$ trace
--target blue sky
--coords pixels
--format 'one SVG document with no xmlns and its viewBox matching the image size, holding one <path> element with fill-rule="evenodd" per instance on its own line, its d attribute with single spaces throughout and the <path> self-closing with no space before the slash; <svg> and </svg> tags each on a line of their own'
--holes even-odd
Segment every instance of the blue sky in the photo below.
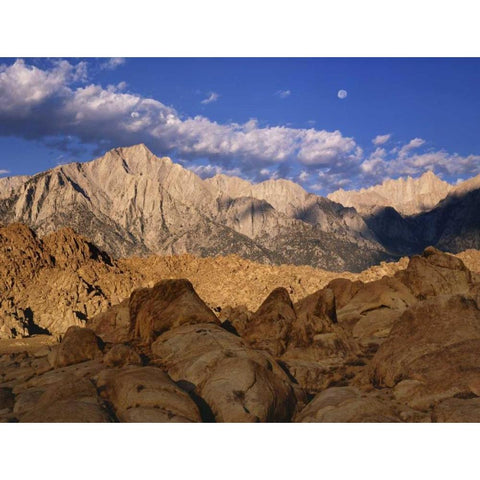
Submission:
<svg viewBox="0 0 480 480">
<path fill-rule="evenodd" d="M 257 181 L 283 177 L 299 182 L 309 191 L 324 195 L 340 187 L 348 189 L 368 186 L 405 175 L 418 176 L 430 169 L 451 183 L 480 173 L 480 59 L 328 58 L 324 59 L 280 58 L 262 59 L 222 58 L 96 59 L 11 59 L 0 59 L 0 171 L 5 175 L 32 174 L 66 162 L 89 160 L 114 147 L 143 142 L 157 155 L 167 155 L 204 177 L 223 172 Z M 339 89 L 347 92 L 346 98 L 338 98 Z"/>
</svg>

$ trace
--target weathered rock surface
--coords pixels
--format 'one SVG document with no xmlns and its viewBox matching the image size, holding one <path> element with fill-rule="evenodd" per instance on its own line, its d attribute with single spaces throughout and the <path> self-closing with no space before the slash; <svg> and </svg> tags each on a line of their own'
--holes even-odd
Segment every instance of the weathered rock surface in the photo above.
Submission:
<svg viewBox="0 0 480 480">
<path fill-rule="evenodd" d="M 160 368 L 148 367 L 128 367 L 124 369 L 111 369 L 102 371 L 97 378 L 97 386 L 103 395 L 112 405 L 118 419 L 123 422 L 200 422 L 201 418 L 198 408 L 188 394 L 180 388 Z"/>
<path fill-rule="evenodd" d="M 131 346 L 124 344 L 114 344 L 111 348 L 104 356 L 103 361 L 107 366 L 112 367 L 120 367 L 128 365 L 142 365 L 142 360 L 139 354 Z"/>
<path fill-rule="evenodd" d="M 337 324 L 337 318 L 334 293 L 330 288 L 325 288 L 303 299 L 295 305 L 296 318 L 292 327 L 292 332 L 287 351 L 284 355 L 284 359 L 298 359 L 310 361 L 316 361 L 328 358 L 343 358 L 356 354 L 357 350 L 356 345 L 347 336 L 342 326 Z"/>
<path fill-rule="evenodd" d="M 434 408 L 432 416 L 432 420 L 436 422 L 461 423 L 480 423 L 480 400 L 479 396 L 474 398 L 469 398 L 465 399 L 457 398 L 451 398 L 443 401 L 436 405 Z"/>
<path fill-rule="evenodd" d="M 371 344 L 379 344 L 387 337 L 393 325 L 407 307 L 416 303 L 417 299 L 403 283 L 394 278 L 384 277 L 383 279 L 370 282 L 360 286 L 349 302 L 341 309 L 337 313 L 339 323 L 350 331 L 353 337 L 365 346 Z"/>
<path fill-rule="evenodd" d="M 470 271 L 459 258 L 440 251 L 432 247 L 427 247 L 421 256 L 415 256 L 411 258 L 407 267 L 404 271 L 399 272 L 394 276 L 408 286 L 415 296 L 421 299 L 438 295 L 447 295 L 467 293 L 472 285 L 472 275 Z"/>
<path fill-rule="evenodd" d="M 411 405 L 430 406 L 434 401 L 462 394 L 471 394 L 480 395 L 480 320 L 480 311 L 474 299 L 459 295 L 453 296 L 440 296 L 423 301 L 407 309 L 393 327 L 388 337 L 373 358 L 370 366 L 372 382 L 376 385 L 388 387 L 396 387 L 397 392 L 396 396 Z M 406 380 L 412 381 L 405 385 Z"/>
<path fill-rule="evenodd" d="M 97 391 L 92 382 L 86 379 L 80 379 L 75 376 L 70 377 L 47 385 L 45 389 L 24 393 L 21 397 L 23 401 L 15 408 L 14 413 L 21 422 L 41 422 L 50 423 L 55 422 L 80 423 L 95 423 L 111 421 L 110 417 L 97 395 Z M 26 400 L 25 396 L 29 396 L 29 401 Z"/>
<path fill-rule="evenodd" d="M 242 337 L 246 339 L 253 348 L 267 351 L 275 357 L 280 355 L 285 352 L 291 334 L 292 327 L 296 319 L 296 314 L 292 302 L 288 293 L 284 288 L 280 287 L 272 291 L 259 308 L 251 317 L 242 333 Z"/>
<path fill-rule="evenodd" d="M 315 396 L 311 402 L 301 411 L 297 415 L 294 421 L 301 422 L 383 422 L 397 422 L 409 420 L 421 421 L 426 419 L 424 415 L 400 404 L 394 402 L 387 398 L 382 398 L 373 394 L 363 393 L 356 388 L 348 387 L 334 387 L 325 390 Z"/>
<path fill-rule="evenodd" d="M 149 343 L 162 333 L 170 329 L 186 324 L 209 323 L 219 324 L 219 321 L 215 315 L 197 294 L 188 280 L 182 279 L 178 280 L 163 280 L 150 289 L 146 288 L 137 290 L 132 293 L 129 303 L 130 316 L 134 337 Z"/>
<path fill-rule="evenodd" d="M 66 332 L 60 344 L 54 348 L 49 356 L 49 361 L 54 368 L 64 367 L 70 365 L 102 357 L 103 343 L 95 334 L 91 329 L 72 326 Z"/>
<path fill-rule="evenodd" d="M 243 340 L 214 324 L 200 324 L 196 325 L 184 325 L 164 333 L 152 345 L 152 352 L 157 359 L 156 363 L 165 369 L 174 381 L 185 383 L 193 388 L 197 394 L 207 402 L 215 418 L 220 421 L 289 421 L 294 411 L 297 400 L 291 382 L 272 357 L 265 353 L 254 350 Z"/>
</svg>

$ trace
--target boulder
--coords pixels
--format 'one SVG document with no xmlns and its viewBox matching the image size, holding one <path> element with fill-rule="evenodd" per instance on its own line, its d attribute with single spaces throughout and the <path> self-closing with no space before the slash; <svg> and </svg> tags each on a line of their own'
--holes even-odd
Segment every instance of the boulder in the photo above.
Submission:
<svg viewBox="0 0 480 480">
<path fill-rule="evenodd" d="M 49 361 L 54 368 L 62 367 L 82 362 L 99 358 L 102 356 L 103 343 L 101 339 L 95 335 L 94 331 L 88 328 L 84 328 L 75 326 L 70 326 L 66 332 L 60 344 L 53 348 L 49 356 Z"/>
<path fill-rule="evenodd" d="M 104 355 L 103 361 L 107 366 L 112 367 L 121 367 L 127 365 L 141 365 L 142 361 L 140 355 L 131 346 L 124 344 L 117 344 L 112 346 L 110 350 Z"/>
<path fill-rule="evenodd" d="M 338 278 L 333 280 L 328 283 L 327 288 L 333 291 L 335 297 L 336 309 L 339 310 L 343 308 L 355 295 L 361 288 L 365 284 L 361 281 L 352 281 L 348 279 L 344 278 Z"/>
<path fill-rule="evenodd" d="M 374 394 L 365 393 L 353 387 L 331 387 L 316 395 L 308 405 L 294 417 L 296 422 L 362 422 L 380 422 L 423 421 L 428 420 L 425 415 L 395 402 L 387 398 L 383 398 Z"/>
<path fill-rule="evenodd" d="M 310 395 L 316 394 L 328 387 L 334 378 L 336 373 L 343 366 L 343 360 L 339 361 L 335 359 L 327 359 L 319 361 L 311 361 L 282 359 L 279 362 L 292 379 L 295 381 L 304 392 Z"/>
<path fill-rule="evenodd" d="M 464 294 L 468 292 L 473 282 L 471 273 L 461 259 L 443 252 L 432 247 L 427 247 L 421 256 L 412 256 L 406 269 L 395 274 L 395 277 L 405 284 L 413 293 L 418 298 L 422 299 L 433 296 L 442 295 Z"/>
<path fill-rule="evenodd" d="M 219 318 L 222 323 L 222 327 L 233 333 L 237 334 L 243 337 L 244 335 L 253 313 L 249 311 L 247 307 L 243 305 L 234 307 L 228 306 L 220 311 Z"/>
<path fill-rule="evenodd" d="M 113 343 L 120 343 L 128 341 L 132 330 L 132 326 L 130 321 L 129 298 L 127 298 L 120 303 L 111 307 L 107 310 L 93 317 L 88 323 L 88 327 L 95 331 L 95 332 L 104 342 Z"/>
<path fill-rule="evenodd" d="M 5 387 L 1 387 L 0 390 L 0 411 L 4 410 L 8 410 L 9 411 L 13 409 L 15 397 L 11 388 Z"/>
<path fill-rule="evenodd" d="M 325 288 L 303 299 L 295 304 L 296 318 L 292 326 L 287 350 L 281 358 L 290 360 L 319 361 L 326 359 L 345 358 L 356 354 L 357 348 L 348 336 L 345 330 L 337 322 L 337 318 L 334 293 L 331 289 Z"/>
<path fill-rule="evenodd" d="M 256 349 L 268 351 L 272 356 L 280 356 L 286 349 L 291 332 L 292 326 L 296 319 L 295 311 L 289 295 L 285 288 L 281 287 L 272 291 L 259 308 L 252 316 L 242 334 L 242 337 L 246 339 L 251 346 Z"/>
<path fill-rule="evenodd" d="M 97 377 L 97 386 L 103 395 L 112 405 L 118 419 L 122 422 L 201 422 L 201 417 L 197 406 L 187 393 L 175 384 L 164 371 L 158 368 L 150 367 L 129 367 L 122 369 L 111 369 L 102 371 Z"/>
<path fill-rule="evenodd" d="M 217 422 L 258 422 L 289 421 L 294 411 L 296 401 L 290 384 L 267 368 L 253 360 L 246 358 L 227 358 L 220 362 L 211 375 L 200 388 L 201 396 L 211 408 Z"/>
<path fill-rule="evenodd" d="M 65 423 L 95 423 L 111 421 L 110 416 L 98 397 L 96 389 L 90 380 L 79 378 L 73 375 L 60 381 L 48 384 L 43 388 L 38 388 L 30 392 L 25 392 L 19 396 L 19 400 L 15 404 L 14 413 L 21 422 L 48 423 L 58 422 Z"/>
<path fill-rule="evenodd" d="M 436 405 L 432 413 L 432 421 L 436 422 L 461 423 L 480 423 L 480 398 L 478 397 L 464 399 L 460 398 L 451 398 L 443 401 Z"/>
<path fill-rule="evenodd" d="M 350 331 L 352 335 L 361 345 L 380 344 L 388 335 L 393 325 L 407 308 L 417 302 L 416 298 L 408 288 L 396 278 L 385 277 L 379 280 L 363 284 L 347 304 L 341 309 L 337 311 L 338 322 Z"/>
<path fill-rule="evenodd" d="M 168 330 L 185 324 L 210 323 L 216 324 L 220 323 L 216 316 L 197 294 L 189 281 L 184 279 L 162 280 L 152 288 L 144 288 L 135 290 L 130 297 L 129 303 L 130 319 L 132 323 L 134 337 L 139 339 L 148 344 L 159 335 Z"/>
<path fill-rule="evenodd" d="M 406 310 L 393 327 L 389 336 L 374 356 L 369 367 L 370 380 L 376 386 L 396 387 L 397 396 L 411 405 L 426 408 L 436 401 L 459 394 L 480 394 L 480 311 L 476 302 L 471 298 L 460 295 L 440 296 L 422 301 Z"/>
<path fill-rule="evenodd" d="M 241 338 L 226 331 L 221 327 L 211 324 L 186 325 L 170 330 L 159 337 L 152 345 L 152 353 L 156 358 L 155 362 L 163 367 L 172 379 L 188 388 L 205 401 L 211 413 L 217 421 L 249 422 L 254 421 L 288 421 L 293 414 L 297 401 L 293 385 L 286 374 L 268 353 L 254 350 Z"/>
</svg>

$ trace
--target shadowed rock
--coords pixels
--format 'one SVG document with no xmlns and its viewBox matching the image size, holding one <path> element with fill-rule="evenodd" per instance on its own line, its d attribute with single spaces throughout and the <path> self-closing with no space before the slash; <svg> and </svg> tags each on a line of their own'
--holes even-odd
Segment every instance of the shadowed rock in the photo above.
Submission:
<svg viewBox="0 0 480 480">
<path fill-rule="evenodd" d="M 108 412 L 103 408 L 94 385 L 88 380 L 70 375 L 69 377 L 47 385 L 44 390 L 40 389 L 31 391 L 23 395 L 23 401 L 16 407 L 14 412 L 21 422 L 47 423 L 56 422 L 82 422 L 94 423 L 111 421 Z"/>
<path fill-rule="evenodd" d="M 296 422 L 390 422 L 397 422 L 410 420 L 417 421 L 429 421 L 428 417 L 407 407 L 397 403 L 389 399 L 371 394 L 364 393 L 353 387 L 332 387 L 316 395 L 313 399 L 295 418 Z"/>
<path fill-rule="evenodd" d="M 355 353 L 357 349 L 354 343 L 350 341 L 343 328 L 337 324 L 337 318 L 334 293 L 331 289 L 325 288 L 303 299 L 295 305 L 296 317 L 292 327 L 288 348 L 283 357 L 287 359 L 297 359 L 309 361 L 316 361 L 333 357 L 341 358 Z"/>
<path fill-rule="evenodd" d="M 104 355 L 103 361 L 107 366 L 112 367 L 120 367 L 128 365 L 141 365 L 142 361 L 140 356 L 131 346 L 123 344 L 116 344 Z"/>
<path fill-rule="evenodd" d="M 218 318 L 214 314 L 197 294 L 188 280 L 181 279 L 177 280 L 164 280 L 158 283 L 152 288 L 144 288 L 136 290 L 131 295 L 129 303 L 130 316 L 134 337 L 138 338 L 147 343 L 153 340 L 162 333 L 170 329 L 185 324 L 210 323 L 219 324 Z"/>
<path fill-rule="evenodd" d="M 279 356 L 286 350 L 287 344 L 291 333 L 291 329 L 296 317 L 295 311 L 289 295 L 285 288 L 281 287 L 272 291 L 259 308 L 250 319 L 242 335 L 254 348 L 267 351 L 274 356 Z"/>
<path fill-rule="evenodd" d="M 362 285 L 351 299 L 342 309 L 337 312 L 339 322 L 351 332 L 354 338 L 359 340 L 362 344 L 367 345 L 371 343 L 378 344 L 387 337 L 393 324 L 407 308 L 418 301 L 405 284 L 394 278 L 385 277 L 380 280 L 374 281 Z"/>
<path fill-rule="evenodd" d="M 127 298 L 120 303 L 97 315 L 87 324 L 97 335 L 101 337 L 103 341 L 111 343 L 117 343 L 129 341 L 130 334 L 132 329 L 130 318 L 129 299 Z"/>
<path fill-rule="evenodd" d="M 408 286 L 415 296 L 421 299 L 438 295 L 449 295 L 467 293 L 472 285 L 472 274 L 460 259 L 454 256 L 442 252 L 432 247 L 427 247 L 421 256 L 413 256 L 410 261 L 406 270 L 398 272 L 395 276 L 406 285 Z"/>
<path fill-rule="evenodd" d="M 152 352 L 156 358 L 155 362 L 163 367 L 174 381 L 182 381 L 192 385 L 196 393 L 207 402 L 218 421 L 248 422 L 253 421 L 288 421 L 293 414 L 297 401 L 292 384 L 285 373 L 270 355 L 265 352 L 256 351 L 249 347 L 246 341 L 213 324 L 201 324 L 197 325 L 185 325 L 169 331 L 159 337 L 152 345 Z"/>
<path fill-rule="evenodd" d="M 434 401 L 459 394 L 471 394 L 480 395 L 480 311 L 476 303 L 473 299 L 459 295 L 453 296 L 441 296 L 420 302 L 406 310 L 399 320 L 393 327 L 389 336 L 376 353 L 370 365 L 370 379 L 376 385 L 396 388 L 396 397 L 412 405 L 428 406 Z"/>
<path fill-rule="evenodd" d="M 435 406 L 432 415 L 432 420 L 436 422 L 475 423 L 480 422 L 480 397 L 470 398 L 465 399 L 459 398 L 451 398 L 441 402 Z"/>
<path fill-rule="evenodd" d="M 49 355 L 49 361 L 54 368 L 64 367 L 69 365 L 99 358 L 102 356 L 103 342 L 95 334 L 91 329 L 72 326 L 66 332 L 60 344 L 53 349 Z"/>
<path fill-rule="evenodd" d="M 103 396 L 112 404 L 118 419 L 123 422 L 201 422 L 200 414 L 196 405 L 186 392 L 176 385 L 165 372 L 155 367 L 128 367 L 124 369 L 117 369 L 105 370 L 97 376 L 97 386 L 101 391 Z"/>
</svg>

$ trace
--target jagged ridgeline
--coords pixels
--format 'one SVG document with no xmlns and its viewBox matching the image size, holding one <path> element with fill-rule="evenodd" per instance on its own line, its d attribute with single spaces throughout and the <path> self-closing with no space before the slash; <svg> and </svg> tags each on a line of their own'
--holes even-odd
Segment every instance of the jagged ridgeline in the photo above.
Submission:
<svg viewBox="0 0 480 480">
<path fill-rule="evenodd" d="M 41 236 L 63 227 L 70 227 L 84 235 L 100 248 L 116 258 L 134 255 L 190 253 L 199 256 L 208 256 L 237 254 L 245 258 L 263 263 L 309 265 L 336 271 L 359 271 L 373 264 L 392 258 L 354 209 L 344 207 L 327 199 L 308 193 L 295 183 L 284 180 L 271 180 L 255 185 L 238 178 L 221 175 L 205 180 L 167 158 L 157 158 L 143 144 L 111 150 L 104 156 L 90 162 L 63 165 L 33 176 L 0 179 L 0 223 L 20 222 L 30 226 Z"/>
<path fill-rule="evenodd" d="M 270 180 L 257 184 L 221 174 L 205 180 L 165 157 L 158 158 L 142 144 L 113 150 L 90 162 L 66 164 L 30 177 L 0 178 L 0 223 L 20 222 L 30 226 L 41 236 L 63 227 L 72 227 L 114 258 L 137 255 L 189 253 L 201 257 L 236 254 L 244 258 L 261 263 L 307 265 L 332 271 L 358 272 L 386 260 L 396 260 L 402 256 L 419 253 L 430 245 L 455 253 L 471 248 L 480 248 L 480 221 L 476 213 L 480 194 L 480 175 L 453 187 L 429 172 L 417 179 L 388 180 L 381 185 L 355 192 L 337 191 L 325 198 L 308 193 L 299 185 L 287 180 Z"/>
</svg>

